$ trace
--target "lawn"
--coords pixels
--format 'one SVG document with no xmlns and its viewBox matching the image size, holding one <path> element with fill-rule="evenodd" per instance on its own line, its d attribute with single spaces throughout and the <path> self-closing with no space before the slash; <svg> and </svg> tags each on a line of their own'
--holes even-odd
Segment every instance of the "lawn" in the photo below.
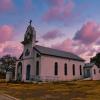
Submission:
<svg viewBox="0 0 100 100">
<path fill-rule="evenodd" d="M 0 83 L 0 93 L 5 93 L 20 99 L 23 100 L 100 100 L 100 81 L 75 81 L 71 82 L 66 82 L 52 83 L 48 83 L 34 84 L 36 83 L 32 84 L 33 83 L 29 84 L 25 84 L 25 83 L 20 84 L 8 83 L 9 84 L 5 83 Z"/>
</svg>

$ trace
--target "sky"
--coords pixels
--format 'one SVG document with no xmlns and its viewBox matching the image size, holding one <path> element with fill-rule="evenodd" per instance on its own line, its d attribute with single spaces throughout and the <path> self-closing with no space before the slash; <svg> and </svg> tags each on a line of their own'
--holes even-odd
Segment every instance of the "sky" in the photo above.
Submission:
<svg viewBox="0 0 100 100">
<path fill-rule="evenodd" d="M 31 19 L 32 20 L 32 24 L 36 31 L 37 39 L 39 41 L 37 45 L 40 45 L 53 48 L 62 50 L 74 53 L 78 55 L 88 61 L 92 57 L 97 53 L 100 52 L 100 4 L 100 0 L 0 0 L 0 56 L 2 56 L 8 54 L 19 57 L 23 50 L 23 45 L 19 42 L 23 41 L 25 32 L 28 25 L 29 25 L 29 20 Z"/>
</svg>

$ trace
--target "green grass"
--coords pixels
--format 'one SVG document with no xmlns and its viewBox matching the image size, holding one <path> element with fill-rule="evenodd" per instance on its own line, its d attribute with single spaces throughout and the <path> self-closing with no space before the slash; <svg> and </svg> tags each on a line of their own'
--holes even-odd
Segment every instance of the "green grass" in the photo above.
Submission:
<svg viewBox="0 0 100 100">
<path fill-rule="evenodd" d="M 20 98 L 22 100 L 100 100 L 100 81 L 75 81 L 71 82 L 62 82 L 50 83 L 34 84 L 26 84 L 24 83 L 20 84 L 4 83 L 0 83 L 0 93 L 6 93 L 17 98 Z"/>
</svg>

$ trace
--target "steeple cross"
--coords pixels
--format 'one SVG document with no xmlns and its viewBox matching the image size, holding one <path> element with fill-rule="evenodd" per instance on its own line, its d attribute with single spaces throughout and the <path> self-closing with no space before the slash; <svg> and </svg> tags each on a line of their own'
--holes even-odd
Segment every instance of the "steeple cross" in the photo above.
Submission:
<svg viewBox="0 0 100 100">
<path fill-rule="evenodd" d="M 32 20 L 30 20 L 29 24 L 30 23 L 31 26 Z"/>
</svg>

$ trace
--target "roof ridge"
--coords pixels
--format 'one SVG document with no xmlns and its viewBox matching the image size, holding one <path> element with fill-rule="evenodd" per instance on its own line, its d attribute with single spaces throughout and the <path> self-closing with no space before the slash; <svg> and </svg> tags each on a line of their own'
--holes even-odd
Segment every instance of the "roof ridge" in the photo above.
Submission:
<svg viewBox="0 0 100 100">
<path fill-rule="evenodd" d="M 39 45 L 34 46 L 36 47 L 32 47 L 37 50 L 42 54 L 49 55 L 53 56 L 66 58 L 71 59 L 82 61 L 86 61 L 84 59 L 73 53 L 64 51 L 62 50 L 60 50 L 48 47 L 44 47 Z"/>
<path fill-rule="evenodd" d="M 75 54 L 68 51 L 66 51 L 54 48 L 41 46 L 39 45 L 35 45 L 38 46 L 45 48 L 56 50 L 62 52 L 73 54 L 75 55 Z"/>
</svg>

